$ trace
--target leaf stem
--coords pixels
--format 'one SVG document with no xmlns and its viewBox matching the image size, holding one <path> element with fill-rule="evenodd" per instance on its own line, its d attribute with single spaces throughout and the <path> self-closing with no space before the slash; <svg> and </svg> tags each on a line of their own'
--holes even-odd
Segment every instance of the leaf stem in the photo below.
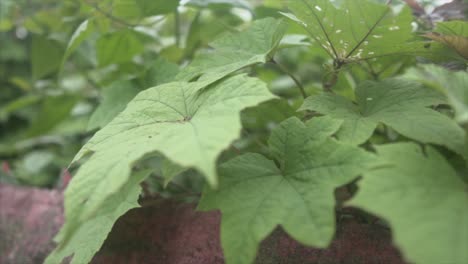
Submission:
<svg viewBox="0 0 468 264">
<path fill-rule="evenodd" d="M 333 66 L 333 71 L 331 72 L 332 76 L 330 80 L 326 81 L 323 82 L 323 87 L 325 91 L 329 92 L 333 92 L 331 88 L 336 84 L 338 80 L 338 76 L 341 68 L 345 65 L 345 62 L 341 60 L 335 60 Z"/>
<path fill-rule="evenodd" d="M 302 96 L 305 100 L 307 97 L 307 95 L 303 86 L 299 80 L 299 79 L 294 76 L 287 68 L 280 64 L 275 61 L 274 58 L 271 58 L 270 62 L 275 65 L 276 65 L 279 70 L 290 77 L 294 82 L 299 89 Z"/>
</svg>

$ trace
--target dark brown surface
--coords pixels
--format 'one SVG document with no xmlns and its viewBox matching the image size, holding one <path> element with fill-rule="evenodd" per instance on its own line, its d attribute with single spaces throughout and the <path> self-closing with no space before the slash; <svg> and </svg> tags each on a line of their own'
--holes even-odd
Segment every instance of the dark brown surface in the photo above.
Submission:
<svg viewBox="0 0 468 264">
<path fill-rule="evenodd" d="M 0 184 L 0 264 L 20 264 L 41 263 L 53 248 L 51 241 L 53 237 L 63 222 L 62 211 L 61 207 L 63 199 L 61 193 L 57 191 L 49 191 L 32 188 L 3 185 Z"/>
<path fill-rule="evenodd" d="M 93 261 L 96 264 L 134 264 L 213 264 L 224 263 L 222 252 L 219 241 L 219 228 L 220 214 L 216 212 L 203 213 L 194 211 L 193 205 L 176 203 L 172 201 L 162 201 L 151 206 L 132 210 L 117 222 L 105 244 Z M 57 191 L 48 191 L 28 188 L 0 185 L 0 264 L 24 264 L 41 263 L 53 246 L 51 240 L 62 222 L 62 195 Z M 403 263 L 397 251 L 390 243 L 390 232 L 380 225 L 363 223 L 352 217 L 341 219 L 335 240 L 328 249 L 323 250 L 302 246 L 291 239 L 279 228 L 262 244 L 257 260 L 258 264 L 305 264 L 309 263 L 332 264 L 351 264 L 355 263 L 364 264 L 398 264 Z"/>
</svg>

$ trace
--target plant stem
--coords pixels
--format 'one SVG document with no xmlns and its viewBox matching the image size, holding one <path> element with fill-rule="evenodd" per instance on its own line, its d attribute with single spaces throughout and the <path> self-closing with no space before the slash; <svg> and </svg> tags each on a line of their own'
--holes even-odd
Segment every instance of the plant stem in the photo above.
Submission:
<svg viewBox="0 0 468 264">
<path fill-rule="evenodd" d="M 303 86 L 299 80 L 285 67 L 282 65 L 278 63 L 272 58 L 271 58 L 270 62 L 278 67 L 278 69 L 291 78 L 299 89 L 302 96 L 305 100 L 307 97 L 307 95 Z"/>
<path fill-rule="evenodd" d="M 338 79 L 339 72 L 341 68 L 345 65 L 345 62 L 340 60 L 335 60 L 333 67 L 333 71 L 331 72 L 332 76 L 330 80 L 326 81 L 325 79 L 323 82 L 323 87 L 325 91 L 329 92 L 333 92 L 331 88 L 337 83 Z"/>
<path fill-rule="evenodd" d="M 175 14 L 175 39 L 177 47 L 180 47 L 181 38 L 180 25 L 180 15 L 178 10 L 176 7 Z"/>
</svg>

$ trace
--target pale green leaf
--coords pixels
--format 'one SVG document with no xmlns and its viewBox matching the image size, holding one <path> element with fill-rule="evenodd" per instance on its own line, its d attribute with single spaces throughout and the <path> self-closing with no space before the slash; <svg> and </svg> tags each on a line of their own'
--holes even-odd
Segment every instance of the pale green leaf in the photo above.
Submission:
<svg viewBox="0 0 468 264">
<path fill-rule="evenodd" d="M 378 155 L 390 165 L 366 173 L 359 183 L 359 190 L 356 197 L 349 204 L 363 209 L 379 216 L 388 221 L 392 229 L 394 241 L 401 250 L 407 260 L 412 263 L 436 264 L 447 263 L 465 263 L 468 259 L 468 187 L 440 153 L 429 147 L 424 151 L 418 145 L 411 143 L 401 143 L 377 147 Z"/>
<path fill-rule="evenodd" d="M 221 240 L 227 264 L 245 264 L 253 262 L 259 243 L 280 224 L 294 239 L 310 246 L 327 247 L 332 240 L 335 230 L 335 221 L 334 212 L 335 204 L 334 189 L 348 183 L 368 168 L 374 159 L 372 155 L 356 147 L 339 143 L 330 137 L 338 128 L 340 123 L 324 117 L 318 121 L 313 120 L 304 125 L 298 118 L 290 118 L 282 123 L 274 130 L 269 142 L 270 147 L 280 165 L 278 168 L 274 162 L 259 154 L 246 154 L 235 158 L 220 166 L 220 186 L 218 191 L 206 188 L 198 209 L 207 210 L 220 209 L 222 213 Z"/>
<path fill-rule="evenodd" d="M 122 188 L 116 193 L 108 197 L 97 212 L 94 217 L 81 224 L 76 231 L 69 239 L 66 244 L 62 244 L 60 240 L 61 233 L 58 237 L 59 243 L 57 248 L 49 255 L 45 261 L 46 264 L 54 264 L 61 263 L 64 258 L 73 255 L 72 264 L 82 264 L 89 263 L 94 255 L 101 247 L 108 235 L 117 219 L 131 209 L 139 206 L 137 202 L 141 191 L 140 183 L 149 175 L 150 171 L 143 171 L 134 174 Z"/>
<path fill-rule="evenodd" d="M 178 75 L 176 79 L 188 81 L 193 79 L 199 77 L 198 81 L 211 80 L 216 80 L 221 78 L 242 68 L 256 64 L 265 62 L 270 58 L 277 47 L 286 30 L 287 25 L 284 21 L 271 18 L 265 18 L 267 19 L 257 20 L 245 31 L 238 33 L 227 33 L 222 36 L 210 44 L 214 51 L 205 52 L 196 57 L 193 62 Z"/>
<path fill-rule="evenodd" d="M 465 132 L 449 117 L 426 107 L 445 103 L 443 95 L 433 90 L 425 88 L 415 82 L 410 82 L 397 79 L 389 79 L 379 82 L 366 81 L 356 88 L 356 99 L 355 103 L 344 97 L 330 93 L 309 97 L 301 108 L 316 111 L 344 121 L 342 128 L 337 134 L 341 140 L 355 144 L 362 144 L 370 138 L 377 124 L 383 123 L 391 127 L 399 133 L 405 136 L 422 142 L 443 145 L 459 153 L 464 153 L 465 141 Z"/>
<path fill-rule="evenodd" d="M 109 33 L 104 35 L 99 38 L 96 45 L 98 62 L 100 66 L 106 66 L 110 64 L 118 63 L 122 63 L 129 62 L 136 55 L 142 52 L 144 48 L 143 44 L 139 38 L 137 33 L 132 30 L 126 29 L 111 33 Z"/>
<path fill-rule="evenodd" d="M 73 34 L 69 42 L 65 51 L 65 53 L 62 60 L 62 66 L 64 63 L 73 52 L 78 48 L 80 44 L 86 40 L 94 31 L 94 26 L 93 21 L 88 19 L 88 20 L 83 21 L 78 27 Z"/>
<path fill-rule="evenodd" d="M 313 39 L 333 58 L 343 61 L 356 61 L 389 55 L 407 53 L 422 49 L 424 44 L 409 42 L 413 38 L 411 24 L 413 19 L 409 8 L 404 8 L 399 14 L 395 14 L 389 6 L 366 0 L 344 0 L 338 8 L 330 0 L 289 0 L 288 7 L 295 15 L 288 17 L 301 24 Z"/>
<path fill-rule="evenodd" d="M 253 106 L 261 102 L 274 98 L 264 83 L 257 79 L 239 75 L 206 88 L 198 82 L 174 82 L 148 89 L 138 94 L 128 105 L 126 109 L 101 130 L 95 134 L 76 156 L 75 161 L 89 154 L 89 157 L 73 178 L 66 191 L 65 204 L 65 213 L 67 220 L 64 231 L 67 237 L 71 236 L 79 225 L 94 215 L 95 211 L 100 208 L 107 198 L 119 190 L 128 180 L 133 164 L 148 154 L 159 152 L 180 166 L 194 168 L 203 174 L 211 185 L 217 186 L 216 163 L 218 155 L 234 140 L 239 136 L 241 127 L 239 112 L 244 108 Z"/>
</svg>

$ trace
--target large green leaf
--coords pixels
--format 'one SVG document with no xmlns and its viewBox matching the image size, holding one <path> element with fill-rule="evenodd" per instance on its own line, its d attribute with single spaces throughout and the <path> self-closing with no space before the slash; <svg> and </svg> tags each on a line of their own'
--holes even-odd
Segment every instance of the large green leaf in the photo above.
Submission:
<svg viewBox="0 0 468 264">
<path fill-rule="evenodd" d="M 428 64 L 417 68 L 412 69 L 406 73 L 405 77 L 417 80 L 427 85 L 435 88 L 443 92 L 447 95 L 448 99 L 456 114 L 455 117 L 456 121 L 460 123 L 468 123 L 468 73 L 463 71 L 453 72 L 437 66 Z"/>
<path fill-rule="evenodd" d="M 424 151 L 418 145 L 411 143 L 402 143 L 377 147 L 378 154 L 390 165 L 367 173 L 359 183 L 359 191 L 356 197 L 349 203 L 382 217 L 390 223 L 394 236 L 394 240 L 405 256 L 412 263 L 438 264 L 443 263 L 465 263 L 468 259 L 468 186 L 461 179 L 440 153 L 429 147 Z"/>
<path fill-rule="evenodd" d="M 307 245 L 322 247 L 328 246 L 335 232 L 335 223 L 334 210 L 335 206 L 334 189 L 347 183 L 366 170 L 373 161 L 373 155 L 353 146 L 342 144 L 329 137 L 341 124 L 327 117 L 319 117 L 304 125 L 298 118 L 289 118 L 273 131 L 269 144 L 279 164 L 279 168 L 274 162 L 259 154 L 246 154 L 233 159 L 220 166 L 220 186 L 218 191 L 206 188 L 199 206 L 203 210 L 211 210 L 219 208 L 222 212 L 221 239 L 227 264 L 245 264 L 253 262 L 259 244 L 277 225 L 281 225 L 293 238 Z"/>
<path fill-rule="evenodd" d="M 96 45 L 98 62 L 100 66 L 106 66 L 110 64 L 117 63 L 122 63 L 129 62 L 136 55 L 142 52 L 144 48 L 143 44 L 134 30 L 126 29 L 111 33 L 109 33 L 104 35 L 99 38 Z"/>
<path fill-rule="evenodd" d="M 239 33 L 228 33 L 222 36 L 210 44 L 214 51 L 206 52 L 201 54 L 195 58 L 193 62 L 178 75 L 177 79 L 188 81 L 193 79 L 199 76 L 199 81 L 219 79 L 226 75 L 245 67 L 260 63 L 266 62 L 275 50 L 284 34 L 287 25 L 284 21 L 271 18 L 264 19 L 255 21 L 247 30 Z"/>
<path fill-rule="evenodd" d="M 144 156 L 158 151 L 174 162 L 182 166 L 195 168 L 204 175 L 210 184 L 217 186 L 217 180 L 215 167 L 218 155 L 234 140 L 238 137 L 241 129 L 239 112 L 243 109 L 274 98 L 264 83 L 257 79 L 239 75 L 204 89 L 204 83 L 173 82 L 145 90 L 138 95 L 128 104 L 127 108 L 94 136 L 75 157 L 75 161 L 89 155 L 89 157 L 79 170 L 67 188 L 65 202 L 65 213 L 67 221 L 64 228 L 67 237 L 71 236 L 79 225 L 91 217 L 97 209 L 101 207 L 107 198 L 115 193 L 127 182 L 133 164 Z"/>
<path fill-rule="evenodd" d="M 366 81 L 356 88 L 356 103 L 341 96 L 328 93 L 310 97 L 305 101 L 301 109 L 312 110 L 345 121 L 338 135 L 341 140 L 355 144 L 361 144 L 370 138 L 374 130 L 379 123 L 383 123 L 391 127 L 402 135 L 422 142 L 443 145 L 459 153 L 464 153 L 465 132 L 449 117 L 426 107 L 445 103 L 443 95 L 433 90 L 422 87 L 419 83 L 396 79 L 389 79 L 379 82 Z"/>
<path fill-rule="evenodd" d="M 57 248 L 49 255 L 45 261 L 46 264 L 54 264 L 61 263 L 64 258 L 73 255 L 72 263 L 82 264 L 89 263 L 94 255 L 101 247 L 108 235 L 117 219 L 131 209 L 139 206 L 137 202 L 141 191 L 139 183 L 149 175 L 149 171 L 143 171 L 134 174 L 124 186 L 116 193 L 108 197 L 104 203 L 96 213 L 94 217 L 80 225 L 76 231 L 66 244 L 61 244 L 61 233 L 57 236 L 59 244 Z"/>
<path fill-rule="evenodd" d="M 411 23 L 413 19 L 409 8 L 405 8 L 398 14 L 394 14 L 389 6 L 366 0 L 344 0 L 338 9 L 330 0 L 289 0 L 288 7 L 295 15 L 286 15 L 302 25 L 314 40 L 333 58 L 343 61 L 356 61 L 394 54 L 408 53 L 423 48 L 423 44 L 411 43 L 412 33 Z"/>
</svg>

